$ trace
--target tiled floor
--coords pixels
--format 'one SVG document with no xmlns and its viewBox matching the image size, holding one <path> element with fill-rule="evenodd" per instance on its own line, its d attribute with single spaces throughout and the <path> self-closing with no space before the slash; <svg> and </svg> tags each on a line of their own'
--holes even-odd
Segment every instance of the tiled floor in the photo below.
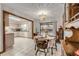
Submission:
<svg viewBox="0 0 79 59">
<path fill-rule="evenodd" d="M 1 54 L 3 56 L 35 56 L 35 52 L 34 47 L 35 45 L 33 39 L 24 38 L 20 37 L 16 37 L 15 39 L 15 43 L 13 47 L 7 50 L 5 53 Z M 57 45 L 57 52 L 54 48 L 53 53 L 55 54 L 51 55 L 50 51 L 47 55 L 48 56 L 61 56 L 62 55 L 61 50 L 61 46 L 58 42 Z M 39 51 L 38 56 L 44 56 L 44 53 L 40 52 Z"/>
</svg>

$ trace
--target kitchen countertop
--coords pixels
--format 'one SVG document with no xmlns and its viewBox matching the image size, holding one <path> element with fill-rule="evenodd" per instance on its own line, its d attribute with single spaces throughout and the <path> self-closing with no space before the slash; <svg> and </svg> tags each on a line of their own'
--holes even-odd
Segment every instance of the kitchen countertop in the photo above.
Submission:
<svg viewBox="0 0 79 59">
<path fill-rule="evenodd" d="M 7 32 L 4 34 L 15 34 L 12 32 Z"/>
</svg>

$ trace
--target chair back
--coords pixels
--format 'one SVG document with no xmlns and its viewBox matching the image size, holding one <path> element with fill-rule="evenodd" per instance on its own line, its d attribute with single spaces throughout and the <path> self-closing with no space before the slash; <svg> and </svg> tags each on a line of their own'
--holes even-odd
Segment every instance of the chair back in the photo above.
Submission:
<svg viewBox="0 0 79 59">
<path fill-rule="evenodd" d="M 37 48 L 43 49 L 47 49 L 48 45 L 48 41 L 44 40 L 36 40 L 36 44 Z"/>
</svg>

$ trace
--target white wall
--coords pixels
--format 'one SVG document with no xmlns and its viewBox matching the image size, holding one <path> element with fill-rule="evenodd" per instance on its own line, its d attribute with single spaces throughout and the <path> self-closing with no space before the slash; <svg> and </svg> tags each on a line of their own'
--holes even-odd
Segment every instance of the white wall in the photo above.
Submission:
<svg viewBox="0 0 79 59">
<path fill-rule="evenodd" d="M 3 26 L 2 15 L 2 8 L 0 3 L 0 52 L 4 51 L 3 50 Z"/>
<path fill-rule="evenodd" d="M 57 22 L 57 32 L 59 29 L 61 25 L 63 28 L 63 14 L 61 18 L 60 16 L 60 18 Z"/>
<path fill-rule="evenodd" d="M 67 2 L 66 7 L 66 21 L 70 20 L 69 19 L 69 4 Z"/>
<path fill-rule="evenodd" d="M 35 32 L 40 32 L 40 24 L 39 20 L 37 21 L 36 19 L 34 22 L 35 30 L 34 28 Z"/>
<path fill-rule="evenodd" d="M 32 25 L 31 27 L 32 23 L 32 22 L 27 21 L 27 27 L 28 25 L 27 29 L 28 33 L 27 31 L 27 36 L 28 38 L 32 38 Z"/>
</svg>

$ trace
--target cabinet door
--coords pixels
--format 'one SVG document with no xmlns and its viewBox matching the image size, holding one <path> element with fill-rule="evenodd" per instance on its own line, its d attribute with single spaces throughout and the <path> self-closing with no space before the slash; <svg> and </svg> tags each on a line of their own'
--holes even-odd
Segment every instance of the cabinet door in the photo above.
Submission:
<svg viewBox="0 0 79 59">
<path fill-rule="evenodd" d="M 6 49 L 7 49 L 13 46 L 14 42 L 14 34 L 13 33 L 11 34 L 6 34 L 5 36 L 6 42 L 5 40 Z"/>
</svg>

